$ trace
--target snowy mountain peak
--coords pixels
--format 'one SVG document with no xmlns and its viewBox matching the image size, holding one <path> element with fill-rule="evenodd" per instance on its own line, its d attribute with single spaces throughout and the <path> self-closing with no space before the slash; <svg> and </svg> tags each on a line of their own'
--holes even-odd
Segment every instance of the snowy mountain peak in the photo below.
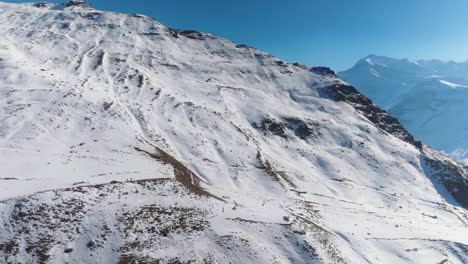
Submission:
<svg viewBox="0 0 468 264">
<path fill-rule="evenodd" d="M 465 110 L 468 99 L 468 93 L 466 89 L 468 85 L 468 62 L 457 63 L 452 61 L 446 62 L 439 60 L 421 60 L 414 62 L 404 59 L 395 59 L 383 57 L 368 57 L 361 60 L 352 68 L 339 74 L 344 80 L 353 85 L 379 105 L 395 116 L 414 134 L 428 144 L 464 160 L 468 160 L 468 156 L 462 157 L 459 153 L 465 153 L 468 148 L 468 143 L 466 136 L 468 117 Z M 366 63 L 367 59 L 373 63 Z"/>
<path fill-rule="evenodd" d="M 145 16 L 91 11 L 79 6 L 62 9 L 38 8 L 33 5 L 0 3 L 0 163 L 3 173 L 0 177 L 0 262 L 30 263 L 388 263 L 467 262 L 468 185 L 466 168 L 419 142 L 396 120 L 355 89 L 342 81 L 329 68 L 287 63 L 264 52 L 207 33 L 169 28 Z"/>
<path fill-rule="evenodd" d="M 372 54 L 373 55 L 368 55 L 368 56 L 358 61 L 358 63 L 360 62 L 364 62 L 370 65 L 374 65 L 379 64 L 385 65 L 385 62 L 387 62 L 391 59 L 387 57 L 374 55 Z"/>
</svg>

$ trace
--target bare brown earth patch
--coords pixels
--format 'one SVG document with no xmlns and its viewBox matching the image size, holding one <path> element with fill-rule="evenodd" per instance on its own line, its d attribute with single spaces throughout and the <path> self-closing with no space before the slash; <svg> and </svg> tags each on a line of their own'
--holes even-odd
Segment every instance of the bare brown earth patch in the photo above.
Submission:
<svg viewBox="0 0 468 264">
<path fill-rule="evenodd" d="M 297 187 L 294 183 L 287 175 L 285 172 L 276 170 L 273 166 L 268 160 L 264 159 L 260 151 L 258 151 L 256 156 L 257 160 L 260 164 L 259 168 L 265 171 L 268 175 L 272 177 L 274 181 L 276 181 L 280 182 L 283 186 L 284 187 L 288 187 L 295 188 Z M 281 179 L 286 182 L 288 186 L 284 186 L 284 184 L 281 180 Z"/>
<path fill-rule="evenodd" d="M 180 183 L 191 192 L 196 195 L 200 196 L 211 197 L 219 200 L 224 201 L 224 200 L 210 193 L 200 186 L 201 179 L 192 171 L 179 161 L 175 158 L 160 148 L 156 147 L 156 153 L 151 153 L 136 147 L 135 146 L 135 150 L 145 153 L 151 157 L 165 164 L 170 165 L 173 167 L 176 180 Z"/>
</svg>

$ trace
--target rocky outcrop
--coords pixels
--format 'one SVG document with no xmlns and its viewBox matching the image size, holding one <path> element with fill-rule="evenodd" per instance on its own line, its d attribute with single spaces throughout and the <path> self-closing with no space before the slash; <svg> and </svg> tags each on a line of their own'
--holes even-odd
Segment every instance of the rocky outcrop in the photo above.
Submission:
<svg viewBox="0 0 468 264">
<path fill-rule="evenodd" d="M 301 140 L 305 140 L 312 137 L 320 134 L 318 130 L 319 126 L 319 123 L 309 120 L 303 120 L 299 118 L 293 117 L 287 117 L 280 120 L 269 118 L 265 118 L 258 124 L 253 124 L 253 127 L 261 131 L 266 135 L 273 135 L 281 137 L 287 139 L 295 136 Z"/>
<path fill-rule="evenodd" d="M 309 71 L 320 75 L 329 75 L 336 76 L 336 73 L 334 71 L 327 67 L 323 67 L 320 66 L 316 67 L 311 67 Z"/>
<path fill-rule="evenodd" d="M 369 99 L 352 86 L 343 84 L 338 84 L 321 89 L 322 95 L 327 96 L 337 101 L 340 101 L 348 103 L 377 127 L 386 132 L 394 136 L 411 144 L 420 150 L 422 150 L 423 143 L 413 137 L 403 126 L 397 119 L 391 116 L 385 111 L 376 105 Z"/>
<path fill-rule="evenodd" d="M 446 160 L 433 158 L 426 155 L 422 157 L 426 166 L 430 167 L 430 172 L 432 176 L 437 182 L 443 185 L 448 192 L 452 195 L 454 200 L 459 203 L 462 207 L 468 208 L 468 172 L 465 167 L 450 160 Z"/>
<path fill-rule="evenodd" d="M 87 1 L 81 0 L 70 0 L 69 2 L 64 5 L 67 7 L 77 6 L 84 7 L 91 7 L 91 6 Z"/>
</svg>

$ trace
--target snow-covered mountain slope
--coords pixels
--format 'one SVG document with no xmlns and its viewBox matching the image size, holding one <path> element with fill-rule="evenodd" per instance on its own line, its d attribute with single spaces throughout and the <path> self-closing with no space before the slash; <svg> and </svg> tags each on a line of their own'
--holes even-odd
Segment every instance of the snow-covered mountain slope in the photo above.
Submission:
<svg viewBox="0 0 468 264">
<path fill-rule="evenodd" d="M 468 99 L 468 61 L 463 63 L 447 62 L 436 60 L 422 60 L 414 62 L 404 59 L 395 59 L 379 56 L 370 56 L 361 60 L 352 68 L 337 75 L 356 87 L 375 102 L 400 120 L 408 130 L 426 143 L 437 149 L 441 150 L 460 160 L 468 162 Z"/>
<path fill-rule="evenodd" d="M 289 64 L 255 49 L 204 33 L 170 29 L 147 17 L 97 11 L 79 0 L 64 4 L 0 4 L 0 165 L 3 170 L 0 182 L 0 263 L 389 263 L 466 263 L 468 259 L 467 171 L 461 165 L 426 147 L 412 137 L 399 123 L 326 68 Z"/>
</svg>

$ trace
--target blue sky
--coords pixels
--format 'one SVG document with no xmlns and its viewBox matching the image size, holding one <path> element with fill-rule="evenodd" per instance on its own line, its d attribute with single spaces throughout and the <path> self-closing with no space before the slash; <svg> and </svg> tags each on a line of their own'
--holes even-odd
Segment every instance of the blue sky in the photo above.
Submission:
<svg viewBox="0 0 468 264">
<path fill-rule="evenodd" d="M 336 70 L 343 70 L 351 66 L 360 58 L 372 54 L 414 59 L 428 59 L 437 58 L 447 60 L 463 61 L 468 59 L 468 0 L 289 0 L 238 0 L 232 1 L 210 0 L 89 0 L 95 8 L 128 13 L 140 13 L 153 17 L 160 22 L 174 28 L 191 29 L 208 32 L 228 38 L 238 43 L 254 46 L 289 62 L 298 62 L 312 66 L 319 65 L 329 66 Z M 9 2 L 31 2 L 18 0 L 2 0 Z"/>
</svg>

